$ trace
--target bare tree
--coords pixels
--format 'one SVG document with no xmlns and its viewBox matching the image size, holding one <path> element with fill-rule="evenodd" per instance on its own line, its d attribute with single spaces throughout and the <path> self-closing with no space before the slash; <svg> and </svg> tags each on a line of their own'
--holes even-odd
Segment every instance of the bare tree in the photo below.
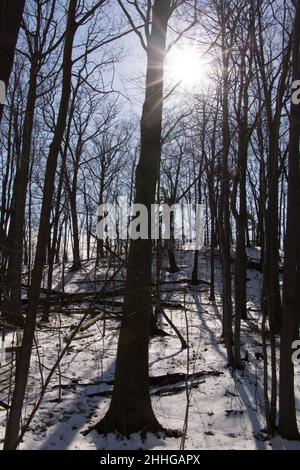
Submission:
<svg viewBox="0 0 300 470">
<path fill-rule="evenodd" d="M 299 292 L 300 274 L 300 170 L 299 165 L 300 153 L 299 149 L 300 129 L 300 105 L 291 104 L 290 124 L 288 187 L 287 226 L 285 244 L 284 280 L 283 291 L 283 310 L 281 332 L 280 365 L 279 417 L 279 432 L 285 439 L 299 440 L 300 438 L 297 426 L 294 385 L 294 366 L 292 362 L 293 342 L 299 338 L 299 320 L 300 298 Z M 294 5 L 296 9 L 294 24 L 292 55 L 293 67 L 293 80 L 299 79 L 300 73 L 300 0 L 294 0 Z"/>
<path fill-rule="evenodd" d="M 9 252 L 4 293 L 5 294 L 3 308 L 4 315 L 11 321 L 23 324 L 22 315 L 20 314 L 23 254 L 23 242 L 26 198 L 31 160 L 32 146 L 32 138 L 37 99 L 43 92 L 39 81 L 43 83 L 40 74 L 42 67 L 47 61 L 50 54 L 58 47 L 64 36 L 56 37 L 58 26 L 54 16 L 56 4 L 56 0 L 53 0 L 45 6 L 44 2 L 38 0 L 30 11 L 34 19 L 30 18 L 30 24 L 24 23 L 24 28 L 28 51 L 26 54 L 29 58 L 30 62 L 29 83 L 22 137 L 22 145 L 20 159 L 16 172 L 14 183 L 12 202 L 10 210 L 10 223 L 8 235 L 11 245 Z M 51 76 L 51 69 L 47 75 Z"/>
<path fill-rule="evenodd" d="M 54 188 L 54 181 L 58 155 L 62 141 L 65 128 L 69 101 L 71 90 L 72 56 L 73 43 L 76 31 L 76 12 L 77 0 L 70 0 L 69 6 L 63 58 L 63 81 L 60 107 L 55 132 L 52 143 L 50 147 L 46 170 L 43 203 L 41 211 L 40 222 L 36 254 L 29 299 L 28 311 L 25 325 L 20 362 L 17 367 L 15 384 L 10 413 L 6 429 L 5 441 L 4 448 L 8 450 L 16 447 L 19 430 L 22 408 L 26 387 L 31 355 L 40 290 L 40 286 L 45 258 L 46 249 L 48 238 L 48 227 L 52 202 L 52 196 Z"/>
<path fill-rule="evenodd" d="M 150 329 L 151 301 L 152 240 L 149 236 L 147 240 L 140 239 L 131 241 L 129 253 L 126 284 L 125 289 L 123 318 L 120 333 L 116 363 L 115 382 L 110 408 L 105 416 L 95 427 L 100 433 L 118 431 L 124 435 L 128 435 L 134 432 L 156 432 L 162 429 L 155 416 L 152 409 L 149 388 L 148 365 L 148 350 Z M 155 0 L 153 7 L 148 3 L 146 30 L 147 42 L 147 64 L 146 93 L 141 122 L 141 145 L 140 158 L 136 173 L 136 191 L 135 202 L 146 206 L 151 215 L 151 204 L 155 204 L 155 194 L 159 168 L 162 120 L 164 63 L 165 57 L 167 26 L 172 10 L 171 0 Z M 149 24 L 150 13 L 152 13 L 152 27 L 150 33 Z M 128 14 L 123 2 L 119 1 L 121 8 Z"/>
</svg>

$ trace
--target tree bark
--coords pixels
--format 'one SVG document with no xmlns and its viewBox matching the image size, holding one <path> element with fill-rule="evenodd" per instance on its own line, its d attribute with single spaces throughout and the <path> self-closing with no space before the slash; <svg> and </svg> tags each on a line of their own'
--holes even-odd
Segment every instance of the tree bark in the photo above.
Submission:
<svg viewBox="0 0 300 470">
<path fill-rule="evenodd" d="M 299 290 L 300 282 L 300 169 L 299 165 L 300 157 L 299 145 L 300 135 L 300 105 L 291 104 L 290 126 L 288 191 L 287 224 L 285 246 L 284 278 L 283 291 L 283 309 L 281 333 L 280 362 L 279 416 L 279 431 L 283 438 L 295 440 L 300 438 L 297 426 L 294 386 L 294 366 L 292 362 L 292 342 L 299 339 L 299 322 L 300 300 Z M 296 0 L 295 4 L 296 8 L 293 43 L 293 79 L 297 80 L 300 76 L 300 1 Z"/>
<path fill-rule="evenodd" d="M 63 138 L 65 129 L 71 90 L 72 58 L 72 51 L 74 39 L 76 31 L 76 24 L 75 20 L 77 0 L 70 0 L 69 6 L 63 57 L 63 74 L 62 91 L 57 122 L 52 142 L 50 146 L 46 169 L 42 204 L 35 260 L 33 269 L 28 308 L 21 351 L 20 360 L 16 372 L 16 378 L 11 407 L 6 429 L 4 449 L 9 450 L 15 449 L 19 432 L 22 407 L 26 389 L 29 368 L 37 314 L 39 302 L 40 288 L 45 259 L 54 186 L 55 175 L 57 164 L 57 160 Z"/>
<path fill-rule="evenodd" d="M 225 12 L 222 11 L 223 16 L 222 21 L 223 51 L 222 49 L 223 67 L 223 97 L 222 101 L 223 113 L 222 131 L 223 137 L 222 164 L 221 182 L 220 203 L 219 226 L 219 237 L 222 262 L 223 298 L 223 317 L 225 341 L 227 352 L 228 364 L 230 367 L 233 363 L 233 350 L 232 345 L 233 341 L 232 322 L 232 296 L 231 279 L 230 256 L 230 235 L 231 231 L 230 222 L 230 179 L 228 163 L 229 156 L 230 142 L 229 111 L 228 103 L 229 87 L 229 69 L 230 57 L 226 43 L 226 25 Z"/>
<path fill-rule="evenodd" d="M 149 392 L 148 355 L 151 309 L 151 285 L 152 241 L 150 235 L 147 240 L 132 240 L 130 245 L 124 303 L 124 316 L 121 327 L 116 363 L 115 384 L 110 407 L 105 417 L 94 427 L 101 433 L 117 431 L 124 435 L 142 431 L 143 433 L 162 430 L 153 412 Z M 148 41 L 147 56 L 148 62 L 146 84 L 146 93 L 141 122 L 141 145 L 140 158 L 136 173 L 136 193 L 135 202 L 146 205 L 150 216 L 151 204 L 155 204 L 155 194 L 158 175 L 161 150 L 161 140 L 164 66 L 166 43 L 167 26 L 170 15 L 170 0 L 155 0 L 153 8 L 152 23 L 152 30 Z"/>
<path fill-rule="evenodd" d="M 9 78 L 12 70 L 16 45 L 21 24 L 23 12 L 24 10 L 25 0 L 2 0 L 0 7 L 0 58 L 1 56 L 0 65 L 0 80 L 4 82 L 7 89 L 9 80 Z M 0 123 L 1 123 L 3 112 L 3 104 L 0 104 Z"/>
<path fill-rule="evenodd" d="M 22 324 L 22 316 L 20 315 L 21 295 L 22 262 L 23 252 L 23 239 L 25 216 L 26 195 L 28 184 L 31 151 L 32 135 L 36 101 L 38 64 L 35 55 L 31 64 L 28 93 L 23 131 L 23 139 L 21 155 L 14 182 L 13 195 L 13 199 L 11 209 L 11 217 L 8 237 L 11 241 L 11 246 L 9 251 L 7 272 L 5 282 L 5 301 L 3 304 L 3 309 L 5 317 Z"/>
</svg>

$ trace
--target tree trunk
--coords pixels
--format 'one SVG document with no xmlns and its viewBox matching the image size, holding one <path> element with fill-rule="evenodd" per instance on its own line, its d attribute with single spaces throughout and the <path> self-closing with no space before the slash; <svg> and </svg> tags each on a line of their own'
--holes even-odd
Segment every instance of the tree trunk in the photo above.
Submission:
<svg viewBox="0 0 300 470">
<path fill-rule="evenodd" d="M 149 392 L 148 359 L 149 336 L 151 311 L 151 285 L 152 241 L 150 235 L 147 240 L 132 240 L 130 245 L 124 303 L 124 317 L 122 322 L 119 340 L 116 364 L 115 383 L 110 407 L 105 417 L 95 427 L 100 433 L 117 431 L 124 435 L 129 435 L 135 432 L 158 431 L 162 429 L 153 412 Z M 146 84 L 146 94 L 141 123 L 141 145 L 140 158 L 136 174 L 136 195 L 135 202 L 146 205 L 149 216 L 151 212 L 151 204 L 155 204 L 155 194 L 158 175 L 161 150 L 161 137 L 163 94 L 163 81 L 167 26 L 170 14 L 170 0 L 155 0 L 153 8 L 152 27 L 147 49 L 148 60 Z"/>
<path fill-rule="evenodd" d="M 202 187 L 201 183 L 202 175 L 203 159 L 202 157 L 199 165 L 199 169 L 198 180 L 196 184 L 195 182 L 195 198 L 197 202 L 198 200 L 198 204 L 202 204 Z M 192 274 L 192 285 L 199 285 L 198 276 L 199 253 L 199 251 L 196 247 L 194 254 L 194 262 Z M 204 138 L 205 130 L 204 128 L 203 135 L 202 150 L 204 155 Z"/>
<path fill-rule="evenodd" d="M 222 162 L 221 184 L 220 203 L 219 232 L 221 257 L 222 261 L 223 298 L 223 317 L 225 340 L 227 350 L 228 364 L 230 367 L 233 363 L 233 350 L 232 345 L 233 341 L 232 322 L 232 297 L 231 278 L 230 255 L 230 235 L 231 231 L 230 222 L 230 205 L 229 201 L 230 195 L 230 178 L 228 165 L 230 142 L 229 111 L 228 105 L 229 83 L 229 54 L 226 47 L 225 31 L 223 31 L 223 96 L 222 104 L 223 108 L 223 120 L 222 127 L 223 139 Z M 226 30 L 224 24 L 222 29 Z"/>
<path fill-rule="evenodd" d="M 199 250 L 196 249 L 194 252 L 194 261 L 192 275 L 192 279 L 191 281 L 192 285 L 197 285 L 199 284 L 198 277 L 198 266 L 199 254 Z"/>
<path fill-rule="evenodd" d="M 80 249 L 79 244 L 79 236 L 78 221 L 77 210 L 76 195 L 77 189 L 72 188 L 72 190 L 69 195 L 70 206 L 71 212 L 71 216 L 73 232 L 73 264 L 71 268 L 72 271 L 75 271 L 81 269 Z"/>
<path fill-rule="evenodd" d="M 248 143 L 247 136 L 248 131 L 247 126 L 241 131 L 241 147 L 239 151 L 238 165 L 240 173 L 240 183 L 239 206 L 239 214 L 237 218 L 237 240 L 235 262 L 235 311 L 241 319 L 247 319 L 246 302 L 246 289 L 247 267 L 246 242 L 247 216 L 246 178 L 247 164 L 247 147 Z"/>
<path fill-rule="evenodd" d="M 48 261 L 47 284 L 46 302 L 42 319 L 42 321 L 47 322 L 49 321 L 50 303 L 50 299 L 52 288 L 54 265 L 55 253 L 58 240 L 59 219 L 60 213 L 60 209 L 61 197 L 63 182 L 63 176 L 64 174 L 62 170 L 60 173 L 56 199 L 55 210 L 53 221 L 53 229 L 52 244 L 51 241 L 51 236 L 49 242 Z"/>
<path fill-rule="evenodd" d="M 180 271 L 180 270 L 177 265 L 175 252 L 175 248 L 174 227 L 174 214 L 175 213 L 171 212 L 170 217 L 170 239 L 166 241 L 167 249 L 169 264 L 169 271 L 172 273 L 176 273 Z M 169 205 L 172 205 L 171 201 Z"/>
<path fill-rule="evenodd" d="M 239 188 L 239 211 L 237 212 L 234 201 L 233 213 L 235 217 L 237 229 L 236 251 L 235 260 L 235 275 L 234 279 L 235 283 L 235 307 L 234 350 L 234 367 L 240 370 L 242 366 L 241 361 L 240 345 L 241 333 L 241 319 L 247 319 L 246 301 L 247 283 L 247 264 L 246 245 L 247 215 L 247 205 L 246 184 L 247 166 L 248 146 L 250 135 L 248 127 L 248 102 L 249 78 L 244 76 L 245 66 L 245 58 L 244 56 L 241 69 L 241 97 L 240 102 L 243 107 L 240 111 L 239 116 L 239 143 L 237 163 L 237 168 Z"/>
<path fill-rule="evenodd" d="M 33 126 L 36 102 L 37 82 L 37 74 L 38 68 L 35 55 L 31 64 L 28 93 L 23 131 L 23 140 L 21 156 L 14 181 L 13 198 L 11 209 L 11 217 L 8 237 L 11 241 L 11 247 L 9 251 L 8 264 L 5 283 L 5 301 L 3 305 L 3 312 L 6 317 L 18 323 L 23 321 L 20 313 L 21 301 L 22 268 L 23 246 L 23 239 L 25 216 L 26 195 L 27 191 L 29 174 Z"/>
<path fill-rule="evenodd" d="M 294 367 L 291 356 L 293 352 L 292 345 L 294 341 L 299 339 L 299 322 L 300 300 L 299 290 L 300 282 L 300 170 L 299 166 L 300 154 L 299 148 L 300 130 L 300 105 L 291 104 L 290 129 L 289 158 L 288 191 L 287 224 L 285 244 L 284 279 L 283 290 L 283 309 L 281 333 L 280 362 L 279 418 L 279 431 L 282 437 L 292 440 L 300 439 L 297 424 L 294 387 Z M 293 79 L 297 80 L 300 76 L 300 1 L 296 0 L 296 13 L 294 26 L 293 49 Z"/>
<path fill-rule="evenodd" d="M 234 368 L 241 368 L 240 341 L 241 319 L 247 319 L 246 302 L 247 271 L 246 238 L 247 216 L 246 188 L 247 149 L 248 141 L 244 145 L 245 139 L 244 131 L 248 131 L 247 126 L 241 130 L 240 145 L 238 163 L 240 174 L 240 186 L 239 209 L 239 213 L 236 219 L 237 225 L 237 240 L 236 245 L 235 268 L 235 317 L 234 340 Z"/>
<path fill-rule="evenodd" d="M 76 28 L 75 18 L 76 12 L 77 0 L 70 0 L 68 14 L 63 59 L 63 70 L 62 91 L 56 127 L 51 145 L 50 146 L 46 169 L 42 204 L 36 252 L 29 298 L 28 309 L 24 331 L 20 360 L 16 372 L 16 378 L 11 407 L 7 424 L 5 438 L 4 449 L 11 450 L 16 448 L 19 431 L 22 407 L 26 389 L 29 368 L 40 294 L 40 289 L 48 239 L 49 225 L 54 187 L 54 183 L 58 157 L 65 129 L 71 90 L 72 58 L 72 51 Z"/>
<path fill-rule="evenodd" d="M 13 65 L 15 50 L 22 18 L 25 2 L 25 0 L 2 0 L 0 7 L 0 58 L 1 56 L 0 65 L 0 80 L 4 82 L 7 89 L 8 85 L 9 79 Z M 3 104 L 0 103 L 0 123 L 1 123 L 3 112 Z"/>
<path fill-rule="evenodd" d="M 215 301 L 215 213 L 211 203 L 210 205 L 211 209 L 211 214 L 210 241 L 211 245 L 210 250 L 210 295 L 209 300 L 213 302 Z"/>
</svg>

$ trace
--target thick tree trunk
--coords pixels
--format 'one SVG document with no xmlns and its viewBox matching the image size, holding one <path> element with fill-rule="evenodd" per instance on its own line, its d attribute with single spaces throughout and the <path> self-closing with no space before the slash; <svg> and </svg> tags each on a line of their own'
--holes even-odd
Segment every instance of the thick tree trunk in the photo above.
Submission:
<svg viewBox="0 0 300 470">
<path fill-rule="evenodd" d="M 232 346 L 233 342 L 232 321 L 232 297 L 231 278 L 230 255 L 230 235 L 231 231 L 230 216 L 230 178 L 228 165 L 230 142 L 229 112 L 228 105 L 229 83 L 229 54 L 225 45 L 226 44 L 225 37 L 223 37 L 224 44 L 223 57 L 223 98 L 222 102 L 223 110 L 223 122 L 222 126 L 223 140 L 222 162 L 221 185 L 220 204 L 219 227 L 220 249 L 221 253 L 222 265 L 223 295 L 223 317 L 225 340 L 227 350 L 228 364 L 230 367 L 233 363 L 233 350 Z M 223 30 L 223 35 L 226 33 Z"/>
<path fill-rule="evenodd" d="M 285 246 L 284 279 L 283 292 L 283 309 L 281 333 L 280 364 L 279 418 L 279 431 L 283 438 L 294 440 L 300 439 L 297 424 L 294 387 L 294 366 L 292 362 L 292 345 L 294 341 L 299 339 L 299 322 L 300 300 L 299 290 L 300 282 L 300 169 L 299 165 L 300 157 L 299 145 L 300 135 L 300 105 L 291 104 L 289 158 L 288 193 L 287 224 Z M 294 26 L 293 51 L 293 79 L 297 80 L 300 76 L 300 1 L 296 0 L 296 14 Z"/>
<path fill-rule="evenodd" d="M 234 351 L 234 367 L 239 370 L 242 366 L 240 348 L 241 330 L 241 319 L 247 319 L 246 301 L 247 283 L 247 265 L 246 242 L 247 218 L 246 173 L 247 175 L 247 159 L 249 138 L 248 119 L 248 95 L 249 81 L 241 84 L 243 101 L 243 109 L 240 114 L 239 119 L 239 146 L 237 164 L 238 179 L 239 185 L 239 211 L 233 208 L 237 229 L 234 282 L 235 292 Z M 244 76 L 243 71 L 245 66 L 245 62 L 241 71 L 241 80 Z"/>
<path fill-rule="evenodd" d="M 289 41 L 284 54 L 281 66 L 282 71 L 279 80 L 276 99 L 276 108 L 274 114 L 273 109 L 271 92 L 268 88 L 268 80 L 266 76 L 266 69 L 262 57 L 257 56 L 259 61 L 263 82 L 266 105 L 266 110 L 268 126 L 268 135 L 269 143 L 267 163 L 267 176 L 268 204 L 266 212 L 265 223 L 266 228 L 265 235 L 264 269 L 263 278 L 263 308 L 266 309 L 270 324 L 271 333 L 280 333 L 282 311 L 279 278 L 279 271 L 278 267 L 279 261 L 279 226 L 278 203 L 279 160 L 278 149 L 280 134 L 280 122 L 286 85 L 288 76 L 291 50 L 291 41 Z"/>
<path fill-rule="evenodd" d="M 128 435 L 134 432 L 158 431 L 162 429 L 153 412 L 149 392 L 148 355 L 151 309 L 151 276 L 152 254 L 152 241 L 150 237 L 146 240 L 133 240 L 130 245 L 124 303 L 124 317 L 122 322 L 119 340 L 116 364 L 115 383 L 110 407 L 105 417 L 96 425 L 96 429 L 100 432 L 118 431 L 124 435 Z M 158 175 L 161 150 L 160 142 L 161 138 L 164 66 L 167 26 L 170 14 L 170 0 L 155 0 L 153 8 L 152 29 L 148 44 L 148 61 L 146 85 L 146 94 L 141 123 L 141 147 L 140 158 L 136 174 L 136 195 L 135 202 L 146 205 L 150 216 L 151 204 L 155 204 L 155 194 Z"/>
<path fill-rule="evenodd" d="M 270 135 L 270 147 L 268 159 L 268 177 L 269 199 L 266 215 L 266 219 L 265 248 L 263 293 L 264 297 L 264 305 L 268 313 L 270 322 L 275 333 L 279 333 L 281 320 L 281 301 L 279 281 L 279 272 L 278 268 L 279 262 L 279 236 L 278 227 L 279 223 L 278 210 L 278 159 L 277 148 L 274 148 L 274 136 L 272 132 Z"/>
<path fill-rule="evenodd" d="M 246 186 L 247 155 L 247 135 L 241 130 L 241 136 L 242 142 L 246 142 L 246 144 L 241 143 L 240 154 L 238 161 L 238 165 L 240 173 L 240 183 L 239 206 L 239 214 L 237 218 L 237 238 L 235 262 L 235 311 L 241 319 L 247 319 L 246 302 L 246 289 L 247 267 L 246 242 L 247 217 Z M 248 133 L 247 126 L 244 132 Z"/>
<path fill-rule="evenodd" d="M 237 230 L 236 252 L 235 259 L 235 271 L 234 275 L 235 287 L 235 312 L 234 345 L 234 368 L 241 368 L 240 341 L 241 319 L 247 319 L 246 306 L 246 282 L 247 264 L 246 247 L 245 249 L 246 239 L 247 211 L 246 202 L 246 161 L 247 163 L 246 150 L 242 144 L 240 149 L 240 153 L 238 161 L 238 165 L 240 173 L 240 178 L 239 213 L 236 218 Z"/>
</svg>

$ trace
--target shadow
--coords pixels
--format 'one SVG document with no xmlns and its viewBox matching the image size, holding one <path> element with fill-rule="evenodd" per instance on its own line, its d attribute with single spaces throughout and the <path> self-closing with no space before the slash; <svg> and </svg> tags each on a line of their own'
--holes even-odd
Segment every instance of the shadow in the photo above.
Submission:
<svg viewBox="0 0 300 470">
<path fill-rule="evenodd" d="M 258 406 L 263 410 L 263 390 L 261 385 L 257 378 L 251 370 L 247 370 L 242 377 L 238 378 L 239 372 L 234 372 L 235 376 L 235 381 L 236 389 L 239 398 L 241 402 L 247 411 L 247 415 L 251 423 L 255 443 L 257 450 L 266 450 L 268 447 L 268 441 L 259 440 L 259 434 L 264 424 L 264 421 L 262 422 L 259 420 L 258 411 L 255 407 L 254 403 L 258 402 Z"/>
<path fill-rule="evenodd" d="M 186 354 L 185 350 L 179 349 L 181 350 L 176 351 L 176 352 L 164 357 L 153 360 L 155 361 L 149 362 L 149 370 L 155 364 L 161 361 L 167 360 L 168 359 L 173 358 L 182 353 L 185 354 Z M 175 335 L 174 336 L 175 338 Z"/>
<path fill-rule="evenodd" d="M 39 412 L 39 421 L 54 427 L 46 436 L 41 445 L 36 448 L 40 450 L 66 450 L 75 440 L 75 449 L 76 447 L 76 441 L 86 439 L 79 433 L 90 426 L 91 417 L 101 419 L 95 412 L 100 406 L 102 414 L 102 404 L 109 405 L 110 398 L 94 395 L 100 392 L 111 389 L 104 381 L 113 380 L 115 365 L 114 360 L 107 369 L 103 368 L 103 357 L 101 357 L 101 371 L 99 379 L 94 383 L 85 384 L 75 383 L 70 385 L 66 392 L 62 391 L 62 399 L 60 402 L 55 399 L 45 400 Z M 90 367 L 81 371 L 80 381 L 84 378 L 93 376 L 94 368 Z M 50 390 L 50 396 L 57 395 L 57 391 Z M 49 414 L 49 403 L 55 403 Z M 106 352 L 109 346 L 106 341 L 106 348 L 102 350 Z M 69 394 L 74 394 L 73 398 L 69 400 Z M 46 418 L 43 417 L 43 409 L 45 409 Z M 104 347 L 104 341 L 107 337 L 102 340 Z M 37 429 L 39 432 L 39 423 Z M 74 360 L 74 355 L 71 359 Z"/>
<path fill-rule="evenodd" d="M 254 372 L 247 368 L 246 364 L 243 372 L 237 371 L 231 371 L 231 376 L 234 382 L 236 398 L 240 403 L 240 407 L 245 410 L 247 420 L 251 423 L 255 444 L 257 450 L 263 450 L 267 449 L 269 443 L 259 439 L 259 433 L 264 424 L 263 411 L 263 390 L 259 374 L 259 368 Z M 220 340 L 217 335 L 222 333 L 222 313 L 218 306 L 217 302 L 212 302 L 202 299 L 202 292 L 197 288 L 190 288 L 190 294 L 194 300 L 200 324 L 200 329 L 205 332 L 211 345 L 226 364 L 227 360 L 226 349 L 221 347 Z M 216 287 L 216 295 L 221 291 L 221 271 L 218 266 L 215 273 Z M 251 318 L 243 323 L 246 329 L 249 323 L 253 328 L 255 325 L 255 319 Z M 207 259 L 204 262 L 206 273 L 211 269 L 207 267 Z M 254 276 L 253 282 L 258 282 L 259 277 Z M 204 309 L 204 301 L 209 309 Z M 252 289 L 257 292 L 258 285 Z M 255 298 L 250 300 L 256 301 L 258 299 Z M 199 270 L 201 272 L 202 263 Z M 208 293 L 204 296 L 208 298 Z M 212 326 L 212 321 L 216 324 Z M 212 308 L 213 313 L 209 312 Z"/>
<path fill-rule="evenodd" d="M 201 303 L 201 292 L 197 291 L 194 289 L 190 289 L 190 294 L 194 300 L 199 320 L 200 320 L 200 327 L 202 331 L 206 333 L 210 340 L 212 345 L 214 345 L 217 352 L 221 356 L 225 363 L 227 362 L 227 357 L 225 351 L 221 349 L 221 345 L 220 338 L 217 337 L 218 329 L 213 329 L 209 327 L 204 317 L 208 315 Z M 211 314 L 212 321 L 222 321 L 222 315 L 217 306 L 215 302 L 211 302 L 211 306 L 213 307 L 215 318 L 212 318 Z M 221 332 L 221 325 L 219 328 Z"/>
</svg>

